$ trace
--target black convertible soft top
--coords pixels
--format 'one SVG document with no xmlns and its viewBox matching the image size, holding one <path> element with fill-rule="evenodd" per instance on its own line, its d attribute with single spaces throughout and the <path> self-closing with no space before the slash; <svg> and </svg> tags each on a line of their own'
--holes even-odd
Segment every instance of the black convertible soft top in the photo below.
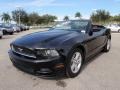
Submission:
<svg viewBox="0 0 120 90">
<path fill-rule="evenodd" d="M 92 29 L 104 29 L 106 28 L 102 25 L 92 25 Z"/>
</svg>

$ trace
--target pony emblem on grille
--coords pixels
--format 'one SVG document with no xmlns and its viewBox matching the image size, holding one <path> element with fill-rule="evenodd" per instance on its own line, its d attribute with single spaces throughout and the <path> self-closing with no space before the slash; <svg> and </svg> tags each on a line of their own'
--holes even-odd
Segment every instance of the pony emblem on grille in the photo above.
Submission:
<svg viewBox="0 0 120 90">
<path fill-rule="evenodd" d="M 21 53 L 23 50 L 24 49 L 18 48 L 18 49 Z"/>
</svg>

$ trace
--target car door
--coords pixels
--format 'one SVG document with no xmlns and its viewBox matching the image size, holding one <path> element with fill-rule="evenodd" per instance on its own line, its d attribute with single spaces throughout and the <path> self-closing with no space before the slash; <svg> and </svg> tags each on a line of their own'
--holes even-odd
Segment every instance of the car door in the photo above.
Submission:
<svg viewBox="0 0 120 90">
<path fill-rule="evenodd" d="M 105 29 L 101 29 L 101 30 L 96 31 L 98 30 L 94 31 L 93 29 L 93 35 L 90 36 L 88 33 L 87 37 L 86 44 L 87 49 L 87 53 L 88 57 L 94 54 L 100 50 L 100 48 L 102 48 L 105 43 L 106 39 L 105 33 Z"/>
</svg>

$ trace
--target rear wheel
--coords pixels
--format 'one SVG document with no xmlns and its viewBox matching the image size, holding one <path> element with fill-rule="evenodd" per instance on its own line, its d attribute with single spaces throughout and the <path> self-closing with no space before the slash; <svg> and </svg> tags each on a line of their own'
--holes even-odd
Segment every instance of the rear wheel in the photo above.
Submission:
<svg viewBox="0 0 120 90">
<path fill-rule="evenodd" d="M 103 51 L 105 52 L 109 52 L 109 51 L 111 48 L 111 39 L 108 39 L 106 45 L 104 47 Z"/>
<path fill-rule="evenodd" d="M 10 35 L 13 35 L 13 32 L 11 32 Z"/>
<path fill-rule="evenodd" d="M 66 71 L 67 76 L 71 78 L 75 77 L 80 73 L 83 61 L 83 54 L 81 50 L 77 48 L 77 49 L 72 50 L 70 54 L 69 55 L 67 62 Z"/>
</svg>

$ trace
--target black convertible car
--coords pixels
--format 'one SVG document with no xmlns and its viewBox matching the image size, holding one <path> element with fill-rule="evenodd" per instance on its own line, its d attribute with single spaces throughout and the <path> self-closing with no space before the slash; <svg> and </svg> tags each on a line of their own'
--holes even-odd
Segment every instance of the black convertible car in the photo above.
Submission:
<svg viewBox="0 0 120 90">
<path fill-rule="evenodd" d="M 67 21 L 60 23 L 56 25 L 52 28 L 47 31 L 42 32 L 38 32 L 24 36 L 11 43 L 11 50 L 9 51 L 9 55 L 13 65 L 20 69 L 25 71 L 36 75 L 40 75 L 51 76 L 59 74 L 63 72 L 67 74 L 66 75 L 70 77 L 74 77 L 78 75 L 80 73 L 82 66 L 87 59 L 88 61 L 88 58 L 93 56 L 98 52 L 102 51 L 107 52 L 110 50 L 111 44 L 111 31 L 103 26 L 99 25 L 93 25 L 91 21 L 89 20 L 70 20 L 72 21 Z"/>
</svg>

